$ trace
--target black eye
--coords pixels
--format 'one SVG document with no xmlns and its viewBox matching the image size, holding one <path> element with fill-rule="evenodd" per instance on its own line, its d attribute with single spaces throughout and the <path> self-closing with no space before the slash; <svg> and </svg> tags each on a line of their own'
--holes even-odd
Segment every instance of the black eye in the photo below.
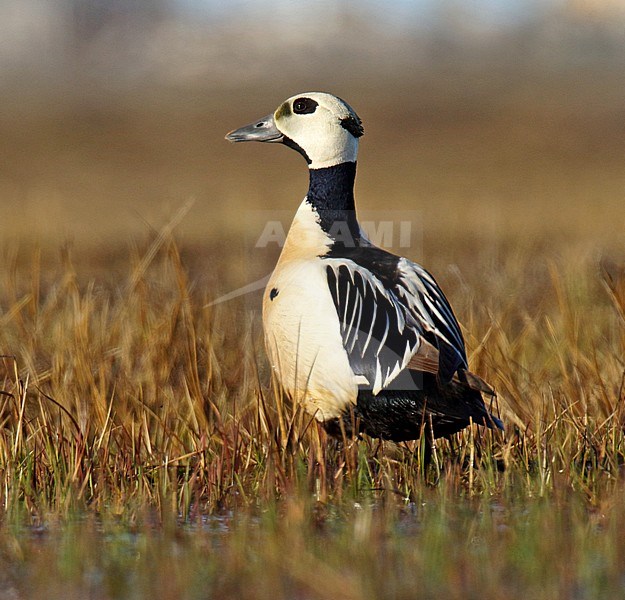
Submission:
<svg viewBox="0 0 625 600">
<path fill-rule="evenodd" d="M 296 99 L 293 103 L 293 111 L 297 114 L 309 114 L 314 113 L 318 105 L 318 103 L 312 99 L 306 97 L 302 97 Z"/>
</svg>

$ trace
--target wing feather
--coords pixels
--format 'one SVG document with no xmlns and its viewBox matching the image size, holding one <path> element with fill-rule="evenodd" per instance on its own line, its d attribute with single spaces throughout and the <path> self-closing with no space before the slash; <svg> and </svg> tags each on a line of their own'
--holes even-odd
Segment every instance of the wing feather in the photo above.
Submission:
<svg viewBox="0 0 625 600">
<path fill-rule="evenodd" d="M 375 247 L 356 248 L 350 256 L 324 256 L 329 289 L 339 317 L 341 334 L 354 373 L 369 382 L 368 387 L 376 394 L 391 383 L 406 367 L 435 373 L 444 381 L 450 381 L 459 369 L 467 370 L 467 362 L 462 333 L 448 301 L 432 276 L 420 266 Z"/>
</svg>

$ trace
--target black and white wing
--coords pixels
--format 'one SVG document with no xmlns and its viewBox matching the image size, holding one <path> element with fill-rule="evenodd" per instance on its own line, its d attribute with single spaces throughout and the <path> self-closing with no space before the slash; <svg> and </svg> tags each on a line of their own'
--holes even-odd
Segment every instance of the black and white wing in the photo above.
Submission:
<svg viewBox="0 0 625 600">
<path fill-rule="evenodd" d="M 467 362 L 462 334 L 449 303 L 431 275 L 420 266 L 375 247 L 343 248 L 340 256 L 329 254 L 323 257 L 326 268 L 328 286 L 337 311 L 343 343 L 353 372 L 366 380 L 366 386 L 376 394 L 390 384 L 406 367 L 414 355 L 425 345 L 434 346 L 438 351 L 438 377 L 445 382 L 450 381 L 457 369 L 467 369 Z"/>
<path fill-rule="evenodd" d="M 407 306 L 411 314 L 421 321 L 427 333 L 426 338 L 439 349 L 441 362 L 439 374 L 443 381 L 448 381 L 459 368 L 468 369 L 468 365 L 463 337 L 458 322 L 446 297 L 431 274 L 419 265 L 401 257 L 398 262 L 398 280 L 394 290 L 403 304 Z M 433 333 L 434 340 L 431 339 Z"/>
</svg>

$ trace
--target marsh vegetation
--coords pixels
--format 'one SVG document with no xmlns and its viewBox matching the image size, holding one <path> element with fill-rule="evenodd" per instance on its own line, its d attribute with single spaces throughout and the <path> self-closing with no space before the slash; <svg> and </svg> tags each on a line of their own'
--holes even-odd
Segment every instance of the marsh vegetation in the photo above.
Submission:
<svg viewBox="0 0 625 600">
<path fill-rule="evenodd" d="M 0 598 L 487 598 L 615 598 L 625 594 L 624 488 L 625 350 L 623 91 L 610 68 L 558 76 L 538 70 L 521 76 L 469 68 L 374 84 L 362 77 L 333 90 L 355 106 L 365 122 L 356 194 L 362 210 L 415 211 L 419 230 L 411 248 L 396 248 L 434 272 L 464 327 L 471 367 L 498 391 L 496 410 L 506 424 L 505 436 L 473 427 L 437 445 L 437 461 L 425 466 L 418 443 L 395 444 L 366 438 L 336 442 L 280 393 L 265 362 L 259 316 L 260 296 L 251 294 L 213 305 L 213 300 L 270 272 L 277 248 L 255 249 L 248 236 L 281 211 L 294 211 L 307 186 L 304 163 L 284 150 L 227 147 L 223 133 L 269 109 L 289 93 L 275 88 L 187 91 L 182 105 L 179 94 L 161 88 L 72 107 L 51 102 L 46 111 L 10 106 L 2 122 L 2 234 L 0 260 Z M 311 87 L 302 77 L 288 91 Z"/>
</svg>

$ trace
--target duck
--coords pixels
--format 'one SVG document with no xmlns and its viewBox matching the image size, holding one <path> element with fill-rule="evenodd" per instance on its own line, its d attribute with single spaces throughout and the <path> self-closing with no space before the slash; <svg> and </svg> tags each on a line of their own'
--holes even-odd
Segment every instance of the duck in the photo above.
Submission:
<svg viewBox="0 0 625 600">
<path fill-rule="evenodd" d="M 356 212 L 354 190 L 359 142 L 364 133 L 363 123 L 349 103 L 327 92 L 305 92 L 286 99 L 273 113 L 226 134 L 227 141 L 238 143 L 251 141 L 282 144 L 301 154 L 309 168 L 309 189 L 296 212 L 279 257 L 264 291 L 262 315 L 266 349 L 272 367 L 285 393 L 308 412 L 333 436 L 369 436 L 398 442 L 421 439 L 426 432 L 425 441 L 453 435 L 473 423 L 492 429 L 503 429 L 503 422 L 487 409 L 483 396 L 495 397 L 494 391 L 483 379 L 469 371 L 463 334 L 450 304 L 434 277 L 417 263 L 372 244 L 360 226 Z"/>
</svg>

